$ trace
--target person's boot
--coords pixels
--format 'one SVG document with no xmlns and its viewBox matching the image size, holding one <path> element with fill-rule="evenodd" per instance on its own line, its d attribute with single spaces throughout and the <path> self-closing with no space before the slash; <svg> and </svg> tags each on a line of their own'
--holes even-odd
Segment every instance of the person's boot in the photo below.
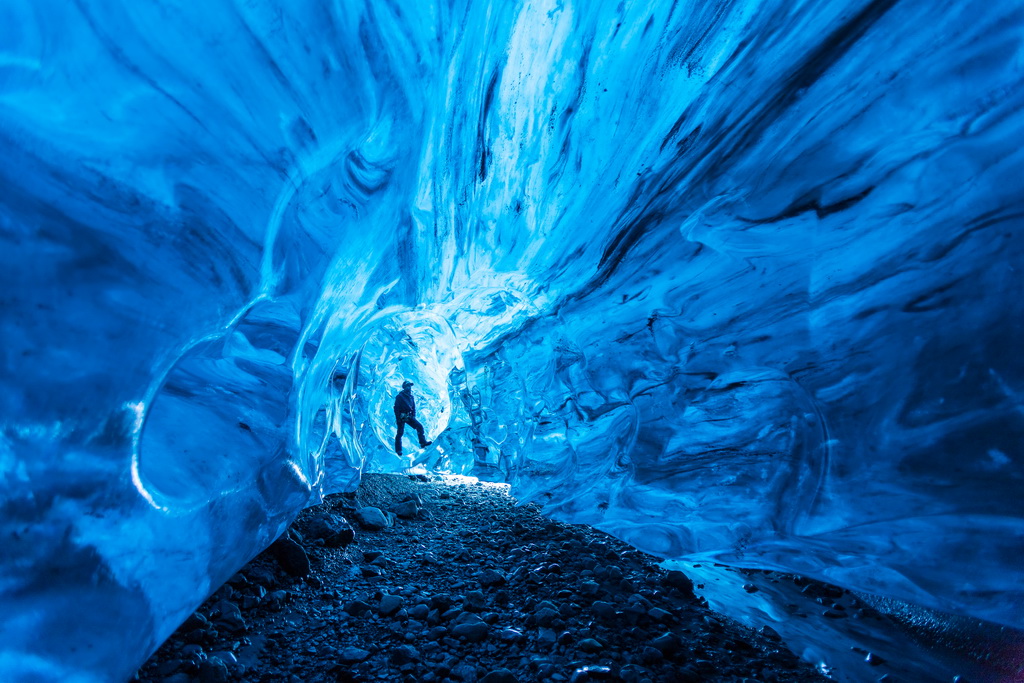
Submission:
<svg viewBox="0 0 1024 683">
<path fill-rule="evenodd" d="M 425 448 L 429 446 L 433 443 L 432 441 L 428 441 L 426 442 L 421 444 L 420 446 L 421 448 Z"/>
</svg>

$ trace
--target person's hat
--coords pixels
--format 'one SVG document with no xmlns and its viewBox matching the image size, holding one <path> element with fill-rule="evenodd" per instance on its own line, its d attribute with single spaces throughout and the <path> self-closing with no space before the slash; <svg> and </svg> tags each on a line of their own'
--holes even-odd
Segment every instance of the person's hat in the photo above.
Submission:
<svg viewBox="0 0 1024 683">
<path fill-rule="evenodd" d="M 413 382 L 407 380 L 403 382 L 402 387 L 403 389 L 408 388 L 413 386 Z"/>
</svg>

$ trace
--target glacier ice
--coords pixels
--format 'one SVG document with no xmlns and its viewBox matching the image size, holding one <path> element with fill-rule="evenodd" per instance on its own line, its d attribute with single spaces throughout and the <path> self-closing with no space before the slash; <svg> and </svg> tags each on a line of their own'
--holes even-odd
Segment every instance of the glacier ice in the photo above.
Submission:
<svg viewBox="0 0 1024 683">
<path fill-rule="evenodd" d="M 356 484 L 362 471 L 397 471 L 412 465 L 505 477 L 522 499 L 542 502 L 550 515 L 596 525 L 652 553 L 795 571 L 858 589 L 1019 626 L 1024 602 L 1024 358 L 1024 128 L 1024 9 L 1014 0 L 615 2 L 460 0 L 444 3 L 271 2 L 145 3 L 6 0 L 0 7 L 0 217 L 3 355 L 0 364 L 0 673 L 5 680 L 123 680 L 211 590 L 276 537 L 303 506 Z M 400 460 L 388 449 L 390 396 L 405 374 L 412 374 L 435 447 Z"/>
</svg>

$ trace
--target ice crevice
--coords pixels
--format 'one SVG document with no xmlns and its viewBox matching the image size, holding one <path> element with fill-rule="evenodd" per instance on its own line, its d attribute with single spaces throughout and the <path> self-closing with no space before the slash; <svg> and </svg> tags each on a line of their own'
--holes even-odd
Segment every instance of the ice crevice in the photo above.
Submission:
<svg viewBox="0 0 1024 683">
<path fill-rule="evenodd" d="M 356 486 L 362 472 L 399 472 L 413 466 L 506 480 L 519 500 L 540 502 L 549 516 L 593 525 L 654 554 L 797 572 L 842 586 L 1018 627 L 1024 604 L 1024 411 L 1024 155 L 1024 13 L 1012 0 L 651 3 L 462 0 L 446 3 L 211 2 L 199 8 L 169 4 L 10 2 L 0 8 L 0 546 L 0 678 L 124 679 L 212 590 L 280 534 L 303 507 Z M 404 378 L 411 378 L 432 448 L 394 454 L 391 400 Z"/>
</svg>

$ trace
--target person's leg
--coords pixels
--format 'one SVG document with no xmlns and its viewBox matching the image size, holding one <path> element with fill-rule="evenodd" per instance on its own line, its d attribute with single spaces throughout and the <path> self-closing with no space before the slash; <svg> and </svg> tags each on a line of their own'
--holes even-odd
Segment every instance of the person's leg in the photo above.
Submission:
<svg viewBox="0 0 1024 683">
<path fill-rule="evenodd" d="M 397 455 L 402 456 L 402 440 L 404 432 L 404 428 L 405 422 L 400 419 L 397 422 L 397 428 L 395 440 L 395 451 Z"/>
<path fill-rule="evenodd" d="M 420 422 L 414 418 L 409 418 L 408 423 L 416 430 L 419 440 L 419 444 L 421 448 L 431 444 L 425 437 L 424 428 Z"/>
</svg>

